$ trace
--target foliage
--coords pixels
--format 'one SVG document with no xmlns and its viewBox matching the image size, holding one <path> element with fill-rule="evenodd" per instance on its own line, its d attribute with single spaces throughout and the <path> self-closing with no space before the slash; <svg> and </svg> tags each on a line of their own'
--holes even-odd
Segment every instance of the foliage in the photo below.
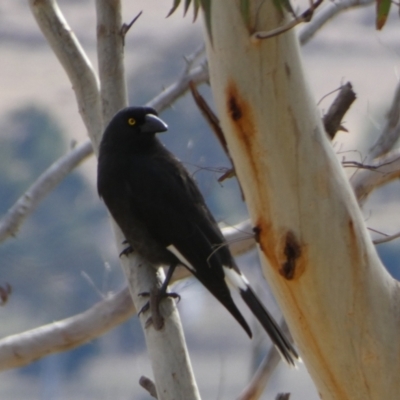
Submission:
<svg viewBox="0 0 400 400">
<path fill-rule="evenodd" d="M 193 20 L 196 21 L 200 7 L 203 9 L 207 31 L 211 41 L 212 41 L 211 19 L 211 0 L 193 0 L 194 18 Z M 376 29 L 381 30 L 386 22 L 390 10 L 391 0 L 376 0 Z M 250 0 L 240 0 L 240 11 L 245 24 L 247 25 L 250 18 Z M 275 7 L 280 10 L 285 10 L 295 16 L 290 0 L 273 0 Z M 174 13 L 181 3 L 181 0 L 173 0 L 173 5 L 167 16 L 169 16 Z M 185 0 L 184 9 L 184 14 L 185 16 L 192 2 L 192 0 Z"/>
</svg>

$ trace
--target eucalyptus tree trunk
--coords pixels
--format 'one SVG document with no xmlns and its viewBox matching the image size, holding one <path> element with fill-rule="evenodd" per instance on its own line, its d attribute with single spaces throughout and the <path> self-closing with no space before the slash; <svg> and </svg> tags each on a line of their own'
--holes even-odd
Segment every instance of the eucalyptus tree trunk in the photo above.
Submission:
<svg viewBox="0 0 400 400">
<path fill-rule="evenodd" d="M 357 203 L 343 171 L 326 136 L 302 67 L 297 39 L 294 30 L 265 40 L 256 39 L 255 32 L 270 31 L 285 24 L 285 15 L 269 1 L 250 1 L 248 21 L 241 16 L 239 2 L 213 1 L 211 7 L 211 34 L 207 46 L 211 84 L 220 119 L 243 191 L 257 237 L 264 273 L 284 314 L 305 364 L 323 399 L 396 399 L 400 394 L 399 297 L 398 284 L 389 275 L 381 263 L 370 239 Z"/>
</svg>

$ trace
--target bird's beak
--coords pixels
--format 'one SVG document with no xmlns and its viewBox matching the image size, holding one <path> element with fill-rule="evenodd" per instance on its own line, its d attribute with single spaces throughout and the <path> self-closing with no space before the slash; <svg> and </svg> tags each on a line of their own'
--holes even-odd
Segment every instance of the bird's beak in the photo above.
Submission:
<svg viewBox="0 0 400 400">
<path fill-rule="evenodd" d="M 152 114 L 147 114 L 145 117 L 145 122 L 140 127 L 141 132 L 144 133 L 154 133 L 163 132 L 167 131 L 168 128 L 167 124 L 158 117 Z"/>
</svg>

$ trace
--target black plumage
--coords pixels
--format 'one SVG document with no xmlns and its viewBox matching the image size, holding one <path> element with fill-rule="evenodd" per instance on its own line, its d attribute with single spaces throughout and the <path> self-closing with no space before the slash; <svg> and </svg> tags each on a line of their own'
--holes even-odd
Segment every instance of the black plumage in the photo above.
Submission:
<svg viewBox="0 0 400 400">
<path fill-rule="evenodd" d="M 206 206 L 204 199 L 193 179 L 179 161 L 160 143 L 155 134 L 167 130 L 167 126 L 158 116 L 154 109 L 146 107 L 128 107 L 117 113 L 106 128 L 100 146 L 98 169 L 98 190 L 111 214 L 121 229 L 130 247 L 155 266 L 168 266 L 173 269 L 179 264 L 184 265 L 227 309 L 251 337 L 251 330 L 233 301 L 227 282 L 234 286 L 250 309 L 260 322 L 283 357 L 290 365 L 294 365 L 298 355 L 275 321 L 262 304 L 236 265 L 217 223 Z"/>
</svg>

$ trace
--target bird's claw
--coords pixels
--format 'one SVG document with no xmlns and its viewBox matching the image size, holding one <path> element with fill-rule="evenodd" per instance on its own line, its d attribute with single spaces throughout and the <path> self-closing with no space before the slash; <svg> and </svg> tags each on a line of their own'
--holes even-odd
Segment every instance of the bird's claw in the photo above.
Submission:
<svg viewBox="0 0 400 400">
<path fill-rule="evenodd" d="M 154 293 L 155 300 L 158 306 L 163 298 L 170 297 L 174 299 L 177 299 L 178 304 L 179 303 L 181 299 L 181 297 L 178 293 L 174 292 L 169 292 L 165 293 Z M 137 315 L 141 315 L 143 313 L 147 312 L 150 308 L 150 304 L 151 298 L 140 310 Z M 152 293 L 148 292 L 142 292 L 138 294 L 138 296 L 145 297 L 150 297 Z"/>
</svg>

